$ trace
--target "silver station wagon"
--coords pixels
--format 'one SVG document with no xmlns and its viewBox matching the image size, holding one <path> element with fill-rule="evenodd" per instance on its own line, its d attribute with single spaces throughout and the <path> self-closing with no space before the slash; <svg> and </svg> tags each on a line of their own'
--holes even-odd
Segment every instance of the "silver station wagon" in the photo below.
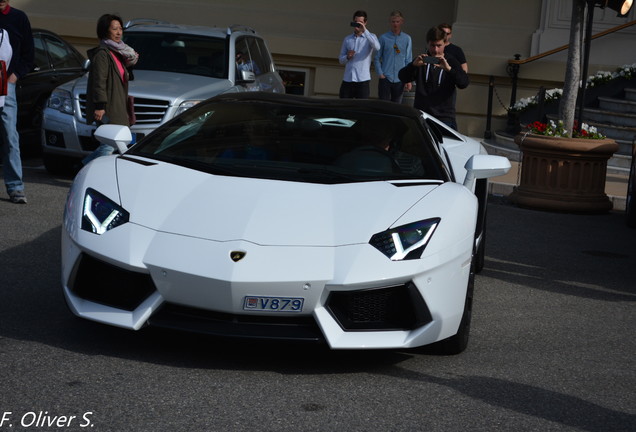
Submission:
<svg viewBox="0 0 636 432">
<path fill-rule="evenodd" d="M 252 91 L 259 91 L 284 93 L 285 89 L 265 41 L 253 29 L 243 26 L 233 26 L 225 28 L 183 25 L 152 20 L 135 20 L 125 24 L 124 41 L 141 54 L 134 71 L 134 79 L 129 84 L 129 94 L 134 97 L 136 122 L 131 128 L 134 142 L 189 108 L 206 99 L 224 93 Z M 41 135 L 45 168 L 51 173 L 63 173 L 68 171 L 99 145 L 93 135 L 97 125 L 86 123 L 86 99 L 87 75 L 55 88 L 44 110 Z"/>
</svg>

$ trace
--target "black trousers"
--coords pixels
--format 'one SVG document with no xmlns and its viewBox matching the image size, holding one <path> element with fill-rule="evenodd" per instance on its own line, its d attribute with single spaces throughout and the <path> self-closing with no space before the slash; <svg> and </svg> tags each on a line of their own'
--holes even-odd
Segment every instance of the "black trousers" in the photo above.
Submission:
<svg viewBox="0 0 636 432">
<path fill-rule="evenodd" d="M 368 99 L 370 95 L 370 81 L 358 82 L 350 82 L 342 81 L 339 93 L 339 97 L 342 98 Z"/>
<path fill-rule="evenodd" d="M 400 82 L 394 83 L 391 82 L 386 78 L 379 80 L 378 85 L 378 95 L 379 99 L 388 100 L 398 103 L 402 102 L 404 87 L 404 83 Z"/>
</svg>

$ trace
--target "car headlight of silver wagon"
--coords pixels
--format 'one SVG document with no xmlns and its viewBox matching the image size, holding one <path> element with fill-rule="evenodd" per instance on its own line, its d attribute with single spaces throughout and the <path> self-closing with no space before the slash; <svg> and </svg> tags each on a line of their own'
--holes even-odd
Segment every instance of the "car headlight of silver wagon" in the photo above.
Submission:
<svg viewBox="0 0 636 432">
<path fill-rule="evenodd" d="M 48 100 L 47 105 L 48 107 L 59 111 L 66 114 L 74 114 L 73 104 L 73 100 L 71 92 L 63 89 L 55 89 L 51 94 Z"/>
<path fill-rule="evenodd" d="M 82 229 L 86 231 L 100 235 L 129 221 L 129 213 L 120 206 L 102 194 L 88 187 L 85 194 L 82 213 Z"/>
<path fill-rule="evenodd" d="M 390 259 L 396 261 L 415 259 L 419 259 L 441 219 L 439 218 L 432 218 L 404 225 L 379 233 L 373 235 L 369 243 Z"/>
</svg>

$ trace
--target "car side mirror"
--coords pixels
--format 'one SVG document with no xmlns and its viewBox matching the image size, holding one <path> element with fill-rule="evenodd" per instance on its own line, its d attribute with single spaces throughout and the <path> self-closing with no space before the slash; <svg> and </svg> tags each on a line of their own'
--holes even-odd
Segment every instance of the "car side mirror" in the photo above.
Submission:
<svg viewBox="0 0 636 432">
<path fill-rule="evenodd" d="M 82 64 L 82 70 L 87 71 L 88 71 L 91 63 L 90 59 L 85 59 Z"/>
<path fill-rule="evenodd" d="M 256 81 L 256 76 L 254 72 L 245 70 L 239 70 L 239 76 L 237 80 L 238 83 L 252 83 Z"/>
<path fill-rule="evenodd" d="M 467 171 L 465 179 L 463 183 L 466 188 L 473 190 L 475 180 L 500 176 L 508 173 L 511 167 L 510 161 L 506 157 L 500 156 L 479 154 L 477 155 L 473 155 L 466 163 L 464 167 Z"/>
<path fill-rule="evenodd" d="M 118 150 L 120 154 L 124 154 L 128 150 L 128 146 L 132 141 L 132 135 L 130 130 L 127 126 L 119 125 L 104 124 L 98 127 L 95 131 L 95 137 L 100 143 L 112 146 L 116 150 Z"/>
</svg>

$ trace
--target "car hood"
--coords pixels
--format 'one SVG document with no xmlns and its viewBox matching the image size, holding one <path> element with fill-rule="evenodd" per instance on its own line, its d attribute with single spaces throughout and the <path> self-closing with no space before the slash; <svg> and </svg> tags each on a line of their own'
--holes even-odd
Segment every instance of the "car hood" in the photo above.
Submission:
<svg viewBox="0 0 636 432">
<path fill-rule="evenodd" d="M 165 163 L 142 165 L 132 157 L 117 159 L 118 187 L 122 205 L 130 214 L 130 222 L 145 226 L 154 230 L 216 241 L 247 241 L 262 245 L 311 246 L 337 246 L 368 242 L 371 235 L 389 228 L 420 200 L 440 185 L 436 184 L 403 184 L 399 186 L 383 181 L 330 185 L 214 175 Z"/>
<path fill-rule="evenodd" d="M 129 82 L 129 94 L 138 98 L 163 99 L 171 101 L 173 105 L 178 105 L 185 100 L 203 100 L 229 90 L 233 87 L 231 81 L 227 80 L 187 74 L 167 72 L 140 70 L 134 70 L 135 79 Z M 85 94 L 87 86 L 87 75 L 61 86 L 68 90 L 72 90 L 74 95 Z"/>
<path fill-rule="evenodd" d="M 157 98 L 157 94 L 161 94 L 161 97 L 166 99 L 175 100 L 175 105 L 185 100 L 203 100 L 224 92 L 232 87 L 231 81 L 224 79 L 220 79 L 195 75 L 176 73 L 140 70 L 134 72 L 135 79 L 129 83 L 129 94 L 138 97 Z"/>
</svg>

